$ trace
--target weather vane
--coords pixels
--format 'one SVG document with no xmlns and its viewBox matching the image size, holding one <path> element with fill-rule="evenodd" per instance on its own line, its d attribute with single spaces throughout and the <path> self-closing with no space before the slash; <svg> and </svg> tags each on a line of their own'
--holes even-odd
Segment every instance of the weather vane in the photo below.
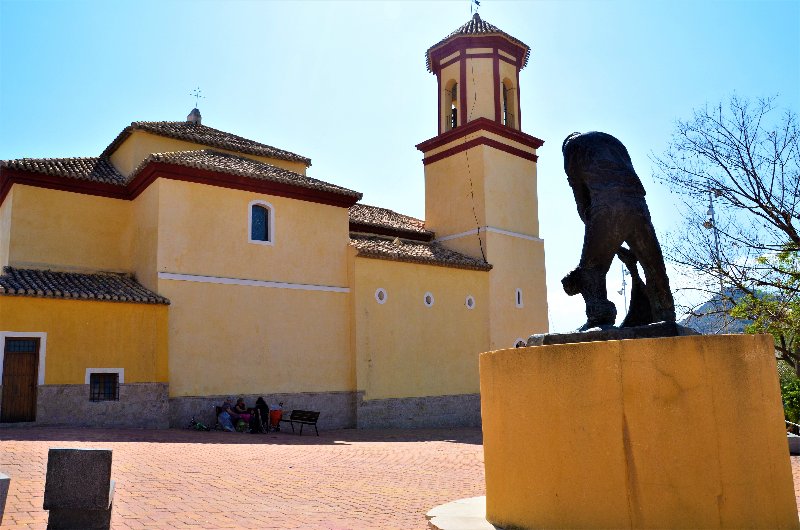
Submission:
<svg viewBox="0 0 800 530">
<path fill-rule="evenodd" d="M 473 10 L 473 3 L 474 5 L 474 9 L 475 13 L 477 13 L 479 9 L 480 5 L 480 0 L 470 0 L 470 11 L 472 14 Z"/>
<path fill-rule="evenodd" d="M 195 97 L 195 108 L 198 108 L 199 103 L 199 99 L 204 98 L 206 98 L 205 97 L 201 95 L 201 90 L 198 86 L 197 88 L 193 90 L 190 94 L 191 96 Z"/>
</svg>

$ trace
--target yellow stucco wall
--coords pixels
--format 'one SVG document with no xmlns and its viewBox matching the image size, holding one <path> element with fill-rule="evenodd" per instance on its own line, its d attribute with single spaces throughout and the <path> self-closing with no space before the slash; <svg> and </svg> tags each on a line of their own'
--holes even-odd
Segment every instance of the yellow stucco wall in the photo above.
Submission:
<svg viewBox="0 0 800 530">
<path fill-rule="evenodd" d="M 490 47 L 487 47 L 483 48 L 471 48 L 467 49 L 467 54 L 482 54 L 491 53 L 495 50 L 494 49 Z"/>
<path fill-rule="evenodd" d="M 354 295 L 357 389 L 364 392 L 364 399 L 375 399 L 466 394 L 479 392 L 477 356 L 488 344 L 488 274 L 483 272 L 363 258 L 354 258 L 355 291 Z M 374 291 L 383 287 L 387 293 L 386 303 L 378 304 Z M 423 301 L 426 291 L 434 296 L 433 306 L 427 308 Z M 468 294 L 475 298 L 475 309 L 468 309 L 464 303 Z"/>
<path fill-rule="evenodd" d="M 517 339 L 525 339 L 533 333 L 545 333 L 549 330 L 544 247 L 543 241 L 533 241 L 503 234 L 490 232 L 483 235 L 488 260 L 493 266 L 490 276 L 490 308 L 488 317 L 490 322 L 490 349 L 499 349 L 513 347 Z M 522 294 L 522 307 L 516 307 L 516 291 L 519 287 Z"/>
<path fill-rule="evenodd" d="M 463 233 L 486 225 L 534 237 L 539 234 L 536 164 L 532 161 L 500 151 L 490 146 L 480 145 L 425 166 L 426 216 L 426 227 L 436 232 L 437 237 Z M 453 243 L 447 241 L 446 245 L 475 257 L 481 256 L 477 241 L 472 241 L 467 248 L 464 242 Z M 457 248 L 451 245 L 463 245 Z"/>
<path fill-rule="evenodd" d="M 0 330 L 16 332 L 47 332 L 46 345 L 45 384 L 84 384 L 86 368 L 124 368 L 124 383 L 151 382 L 167 382 L 168 353 L 167 334 L 168 308 L 164 305 L 69 300 L 8 296 L 0 296 Z"/>
<path fill-rule="evenodd" d="M 0 269 L 3 267 L 8 265 L 9 251 L 9 246 L 11 234 L 11 213 L 13 201 L 14 188 L 12 187 L 2 204 L 0 204 Z"/>
<path fill-rule="evenodd" d="M 212 149 L 222 152 L 235 154 L 263 162 L 305 175 L 306 167 L 305 163 L 288 161 L 255 155 L 237 153 L 233 151 L 160 136 L 143 131 L 136 130 L 111 154 L 111 163 L 124 175 L 129 175 L 137 168 L 140 163 L 152 153 L 183 151 L 191 150 Z"/>
<path fill-rule="evenodd" d="M 485 188 L 483 184 L 483 158 L 485 151 L 484 146 L 478 146 L 440 160 L 425 166 L 425 214 L 426 228 L 436 232 L 437 237 L 457 234 L 486 225 Z M 481 256 L 476 242 L 475 248 L 467 253 L 472 256 Z"/>
<path fill-rule="evenodd" d="M 9 243 L 8 260 L 10 265 L 20 267 L 49 267 L 67 269 L 118 271 L 131 271 L 130 219 L 131 201 L 121 200 L 15 184 L 13 188 L 13 204 L 11 212 L 12 231 Z"/>
<path fill-rule="evenodd" d="M 536 166 L 535 162 L 503 152 L 488 146 L 480 146 L 483 151 L 482 162 L 482 169 L 486 177 L 484 183 L 487 208 L 486 219 L 489 226 L 537 237 L 539 233 Z"/>
<path fill-rule="evenodd" d="M 493 60 L 490 58 L 468 58 L 466 62 L 467 96 L 467 104 L 468 122 L 480 117 L 487 118 L 491 120 L 495 120 L 495 102 L 494 95 L 498 93 L 498 88 L 494 86 L 493 75 Z"/>
<path fill-rule="evenodd" d="M 346 253 L 349 242 L 349 223 L 348 210 L 344 208 L 199 184 L 162 179 L 159 188 L 158 270 L 175 273 L 215 276 L 331 286 L 345 286 L 347 281 Z M 271 204 L 274 210 L 274 245 L 249 243 L 249 203 L 254 200 L 263 200 Z"/>
<path fill-rule="evenodd" d="M 200 283 L 171 280 L 159 280 L 159 292 L 170 298 L 170 396 L 223 395 L 339 391 L 352 391 L 355 386 L 350 349 L 350 293 Z"/>
<path fill-rule="evenodd" d="M 486 512 L 489 522 L 502 527 L 541 528 L 798 528 L 798 519 L 772 340 L 770 336 L 724 335 L 609 341 L 495 351 L 480 355 L 481 400 L 486 478 Z"/>
<path fill-rule="evenodd" d="M 131 207 L 131 250 L 132 262 L 131 267 L 138 281 L 150 290 L 157 291 L 157 276 L 158 268 L 157 264 L 159 223 L 160 215 L 159 209 L 160 205 L 159 199 L 161 185 L 165 180 L 157 179 L 134 200 Z"/>
</svg>

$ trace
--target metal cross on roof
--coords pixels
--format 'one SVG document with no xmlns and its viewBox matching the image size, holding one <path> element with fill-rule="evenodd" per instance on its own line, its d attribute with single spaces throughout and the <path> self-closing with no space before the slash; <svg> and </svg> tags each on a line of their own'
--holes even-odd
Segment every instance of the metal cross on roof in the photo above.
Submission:
<svg viewBox="0 0 800 530">
<path fill-rule="evenodd" d="M 472 14 L 474 6 L 474 10 L 476 14 L 477 13 L 479 9 L 480 5 L 480 0 L 470 0 L 470 11 Z"/>
<path fill-rule="evenodd" d="M 190 94 L 191 96 L 195 97 L 195 108 L 197 108 L 199 103 L 199 99 L 204 98 L 206 98 L 205 97 L 201 95 L 201 91 L 200 87 L 195 88 Z"/>
</svg>

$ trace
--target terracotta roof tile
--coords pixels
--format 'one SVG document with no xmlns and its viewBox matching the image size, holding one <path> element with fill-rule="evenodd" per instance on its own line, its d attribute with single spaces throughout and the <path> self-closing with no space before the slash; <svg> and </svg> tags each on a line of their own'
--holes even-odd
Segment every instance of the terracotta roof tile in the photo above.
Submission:
<svg viewBox="0 0 800 530">
<path fill-rule="evenodd" d="M 133 122 L 121 132 L 102 154 L 109 157 L 124 140 L 136 130 L 140 130 L 161 136 L 197 143 L 202 145 L 244 153 L 290 161 L 301 162 L 310 167 L 311 162 L 309 158 L 216 129 L 204 125 L 187 122 L 172 122 L 168 121 L 154 122 L 139 121 Z"/>
<path fill-rule="evenodd" d="M 431 71 L 430 56 L 431 51 L 453 38 L 462 35 L 476 35 L 480 36 L 495 35 L 500 35 L 521 46 L 526 50 L 520 69 L 524 68 L 528 61 L 530 54 L 530 47 L 521 41 L 480 18 L 479 14 L 475 13 L 469 21 L 451 33 L 446 37 L 431 47 L 426 52 L 426 65 L 429 71 Z"/>
<path fill-rule="evenodd" d="M 283 183 L 306 188 L 323 191 L 360 199 L 362 194 L 352 190 L 305 176 L 279 167 L 247 158 L 211 150 L 200 150 L 196 151 L 183 151 L 151 154 L 132 172 L 131 180 L 150 163 L 154 161 L 219 172 L 262 180 Z"/>
<path fill-rule="evenodd" d="M 130 275 L 111 273 L 85 273 L 59 272 L 48 270 L 22 269 L 5 267 L 0 278 L 0 295 L 8 295 L 87 300 L 92 300 L 157 304 L 170 304 L 169 300 L 145 288 Z"/>
<path fill-rule="evenodd" d="M 446 248 L 436 243 L 432 243 L 369 235 L 352 234 L 350 244 L 356 248 L 358 257 L 372 258 L 466 269 L 486 271 L 490 270 L 493 266 L 483 261 L 473 258 Z"/>
<path fill-rule="evenodd" d="M 425 241 L 431 241 L 434 237 L 434 232 L 425 229 L 424 221 L 383 208 L 362 204 L 356 204 L 349 208 L 350 230 L 356 232 L 370 233 L 403 237 Z"/>
<path fill-rule="evenodd" d="M 0 167 L 20 170 L 62 177 L 71 178 L 124 186 L 126 182 L 125 177 L 117 171 L 106 157 L 65 158 L 28 158 L 0 161 Z"/>
</svg>

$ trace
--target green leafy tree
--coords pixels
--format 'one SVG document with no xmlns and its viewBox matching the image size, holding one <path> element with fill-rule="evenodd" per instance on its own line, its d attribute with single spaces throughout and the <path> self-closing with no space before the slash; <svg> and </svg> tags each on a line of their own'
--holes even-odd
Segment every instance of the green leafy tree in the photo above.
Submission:
<svg viewBox="0 0 800 530">
<path fill-rule="evenodd" d="M 790 365 L 796 374 L 800 371 L 800 305 L 800 280 L 798 274 L 798 254 L 800 250 L 800 133 L 796 114 L 790 110 L 780 110 L 775 105 L 775 97 L 753 101 L 734 96 L 726 103 L 697 109 L 691 119 L 677 122 L 676 130 L 666 152 L 653 158 L 657 168 L 657 177 L 682 197 L 685 207 L 684 229 L 666 245 L 666 254 L 669 259 L 695 275 L 695 288 L 721 301 L 713 311 L 752 321 L 747 331 L 757 333 L 770 333 L 775 338 L 776 356 Z"/>
<path fill-rule="evenodd" d="M 793 367 L 797 374 L 800 355 L 800 253 L 795 249 L 789 249 L 766 256 L 761 256 L 756 260 L 763 272 L 759 280 L 759 291 L 752 290 L 740 298 L 731 311 L 731 317 L 752 321 L 744 330 L 749 333 L 767 333 L 774 337 L 777 358 Z"/>
</svg>

